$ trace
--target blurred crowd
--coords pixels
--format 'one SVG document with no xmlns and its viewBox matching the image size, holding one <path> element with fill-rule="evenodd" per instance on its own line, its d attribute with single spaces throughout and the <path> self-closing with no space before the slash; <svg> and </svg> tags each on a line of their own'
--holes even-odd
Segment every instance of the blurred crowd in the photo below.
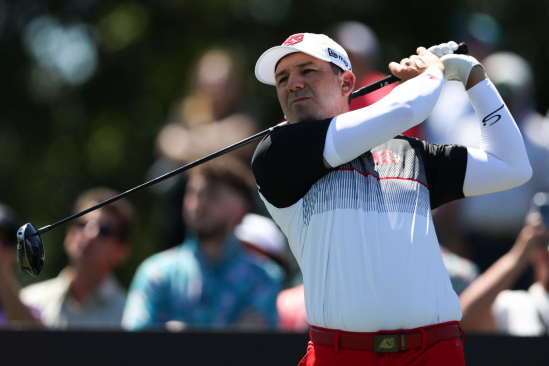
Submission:
<svg viewBox="0 0 549 366">
<path fill-rule="evenodd" d="M 308 328 L 300 271 L 281 232 L 267 214 L 261 202 L 249 167 L 255 143 L 197 167 L 155 188 L 156 202 L 153 208 L 156 253 L 138 267 L 128 291 L 119 284 L 114 273 L 130 256 L 135 216 L 131 204 L 124 199 L 94 211 L 72 222 L 65 233 L 64 248 L 69 262 L 58 276 L 20 289 L 16 276 L 16 232 L 21 222 L 9 207 L 0 205 L 0 327 L 44 327 L 58 329 L 82 329 L 121 328 L 128 330 L 243 329 L 306 332 Z M 461 324 L 465 331 L 531 336 L 549 335 L 549 222 L 544 222 L 543 215 L 532 209 L 535 196 L 538 206 L 549 205 L 549 197 L 537 192 L 549 192 L 549 119 L 536 109 L 533 71 L 527 61 L 519 55 L 506 51 L 503 33 L 496 20 L 484 14 L 472 14 L 455 29 L 452 38 L 466 41 L 472 54 L 480 60 L 511 111 L 523 136 L 533 170 L 533 178 L 525 185 L 508 191 L 470 198 L 444 206 L 433 213 L 443 259 L 453 286 L 462 303 L 463 317 Z M 193 68 L 193 78 L 188 91 L 173 108 L 169 118 L 157 137 L 158 160 L 150 169 L 150 176 L 159 175 L 239 141 L 259 131 L 262 127 L 243 97 L 245 68 L 242 60 L 228 49 L 214 48 L 204 53 Z M 461 83 L 446 83 L 441 98 L 429 119 L 405 134 L 436 143 L 478 147 L 478 122 Z M 360 87 L 384 77 L 380 44 L 373 30 L 360 22 L 342 22 L 325 31 L 348 51 Z M 73 211 L 78 212 L 118 194 L 113 189 L 98 187 L 85 192 L 76 200 Z M 387 95 L 393 85 L 352 101 L 352 109 L 367 107 Z"/>
</svg>

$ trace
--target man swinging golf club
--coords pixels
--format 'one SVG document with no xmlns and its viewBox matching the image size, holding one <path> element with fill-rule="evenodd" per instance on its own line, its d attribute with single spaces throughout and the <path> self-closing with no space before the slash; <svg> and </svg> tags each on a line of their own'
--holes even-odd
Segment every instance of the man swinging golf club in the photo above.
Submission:
<svg viewBox="0 0 549 366">
<path fill-rule="evenodd" d="M 458 323 L 461 317 L 460 304 L 443 264 L 430 210 L 452 200 L 509 189 L 522 184 L 530 178 L 531 170 L 520 132 L 508 110 L 480 64 L 473 57 L 453 54 L 457 46 L 454 42 L 417 50 L 417 54 L 389 66 L 392 73 L 403 81 L 388 96 L 370 107 L 350 112 L 347 101 L 356 84 L 345 49 L 324 35 L 305 33 L 290 36 L 281 46 L 270 48 L 258 59 L 255 76 L 263 83 L 274 85 L 289 126 L 275 130 L 263 139 L 256 151 L 252 165 L 261 196 L 273 218 L 285 234 L 303 273 L 307 319 L 311 325 L 311 341 L 301 365 L 354 365 L 377 364 L 382 361 L 392 365 L 464 365 L 464 358 Z M 462 81 L 479 118 L 481 141 L 479 149 L 453 145 L 435 145 L 398 134 L 426 120 L 435 105 L 445 80 Z"/>
</svg>

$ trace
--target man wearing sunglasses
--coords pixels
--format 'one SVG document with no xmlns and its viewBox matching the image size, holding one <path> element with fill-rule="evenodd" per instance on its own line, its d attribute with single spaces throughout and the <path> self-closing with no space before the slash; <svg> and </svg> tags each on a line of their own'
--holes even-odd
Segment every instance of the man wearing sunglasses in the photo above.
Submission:
<svg viewBox="0 0 549 366">
<path fill-rule="evenodd" d="M 70 264 L 56 278 L 26 287 L 21 293 L 22 301 L 39 309 L 42 322 L 49 327 L 64 329 L 71 328 L 88 328 L 119 327 L 126 298 L 126 293 L 115 279 L 112 273 L 114 269 L 125 262 L 130 252 L 129 239 L 133 223 L 133 210 L 127 201 L 121 200 L 80 217 L 66 232 L 64 244 Z M 96 188 L 83 193 L 78 199 L 74 208 L 75 213 L 81 211 L 116 195 L 115 191 L 105 188 Z"/>
</svg>

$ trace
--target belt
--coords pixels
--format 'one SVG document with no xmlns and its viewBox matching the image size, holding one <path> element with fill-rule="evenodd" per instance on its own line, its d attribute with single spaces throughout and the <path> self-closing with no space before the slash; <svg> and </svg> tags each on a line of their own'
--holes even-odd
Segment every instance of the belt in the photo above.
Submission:
<svg viewBox="0 0 549 366">
<path fill-rule="evenodd" d="M 439 341 L 452 339 L 460 337 L 460 331 L 458 323 L 432 326 L 410 331 L 409 330 L 397 332 L 362 333 L 350 332 L 326 329 L 312 326 L 310 332 L 310 338 L 313 343 L 318 345 L 345 349 L 349 349 L 367 351 L 373 351 L 377 353 L 395 352 L 404 351 L 409 349 L 420 348 L 433 345 Z"/>
</svg>

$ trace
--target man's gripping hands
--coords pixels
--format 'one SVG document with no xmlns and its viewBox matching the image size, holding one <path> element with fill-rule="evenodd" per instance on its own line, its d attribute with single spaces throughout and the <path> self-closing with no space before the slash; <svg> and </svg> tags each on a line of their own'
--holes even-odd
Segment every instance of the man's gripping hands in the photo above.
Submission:
<svg viewBox="0 0 549 366">
<path fill-rule="evenodd" d="M 429 51 L 440 57 L 445 67 L 445 79 L 449 81 L 460 81 L 465 86 L 470 100 L 479 120 L 480 138 L 480 144 L 478 148 L 467 147 L 468 154 L 467 167 L 463 191 L 465 196 L 471 196 L 496 192 L 516 187 L 525 183 L 530 179 L 532 172 L 522 137 L 514 120 L 495 87 L 488 78 L 483 67 L 474 57 L 466 55 L 454 55 L 453 51 L 457 49 L 457 43 L 449 42 L 430 47 Z"/>
<path fill-rule="evenodd" d="M 461 81 L 465 88 L 468 90 L 479 82 L 487 78 L 482 65 L 474 57 L 467 55 L 461 55 L 453 54 L 459 47 L 456 42 L 451 41 L 430 47 L 428 51 L 439 57 L 445 66 L 445 80 L 450 81 Z"/>
</svg>

